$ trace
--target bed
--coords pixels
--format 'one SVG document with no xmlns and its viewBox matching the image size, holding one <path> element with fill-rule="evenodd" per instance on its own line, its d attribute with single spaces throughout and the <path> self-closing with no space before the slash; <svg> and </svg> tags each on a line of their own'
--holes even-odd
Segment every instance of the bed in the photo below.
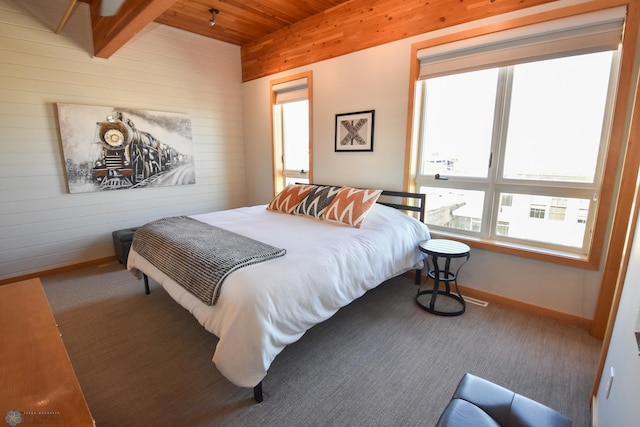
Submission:
<svg viewBox="0 0 640 427">
<path fill-rule="evenodd" d="M 423 258 L 417 243 L 429 238 L 429 231 L 424 222 L 424 195 L 391 191 L 380 191 L 380 196 L 367 211 L 365 220 L 356 226 L 289 211 L 291 206 L 281 210 L 271 209 L 275 199 L 268 205 L 253 206 L 190 216 L 190 218 L 285 250 L 287 254 L 239 268 L 227 275 L 214 304 L 208 304 L 179 284 L 136 250 L 136 241 L 142 239 L 136 231 L 126 267 L 136 275 L 144 278 L 147 294 L 149 290 L 147 276 L 161 285 L 172 298 L 193 315 L 206 330 L 219 338 L 213 357 L 213 363 L 228 380 L 240 387 L 253 387 L 254 397 L 259 403 L 262 399 L 262 381 L 275 357 L 288 345 L 300 339 L 309 328 L 329 318 L 341 308 L 390 278 L 414 270 L 418 281 Z M 420 212 L 420 221 L 401 210 Z"/>
</svg>

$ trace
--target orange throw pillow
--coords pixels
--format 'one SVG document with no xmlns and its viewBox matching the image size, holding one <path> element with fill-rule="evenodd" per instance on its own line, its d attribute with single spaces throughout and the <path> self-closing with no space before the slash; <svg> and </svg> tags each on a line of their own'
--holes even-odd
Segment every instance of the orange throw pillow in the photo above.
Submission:
<svg viewBox="0 0 640 427">
<path fill-rule="evenodd" d="M 312 190 L 316 186 L 312 185 L 296 185 L 292 184 L 287 186 L 279 193 L 274 198 L 267 207 L 268 210 L 277 211 L 291 214 L 296 207 Z"/>
<path fill-rule="evenodd" d="M 364 222 L 370 209 L 376 202 L 383 190 L 361 189 L 357 189 L 349 187 L 343 187 L 331 203 L 323 214 L 322 219 L 342 223 L 359 229 Z"/>
</svg>

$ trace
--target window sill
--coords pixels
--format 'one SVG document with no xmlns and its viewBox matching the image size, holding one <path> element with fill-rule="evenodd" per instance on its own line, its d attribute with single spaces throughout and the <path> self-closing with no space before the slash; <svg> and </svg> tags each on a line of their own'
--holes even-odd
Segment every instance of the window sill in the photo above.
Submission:
<svg viewBox="0 0 640 427">
<path fill-rule="evenodd" d="M 599 270 L 599 262 L 591 260 L 588 255 L 583 255 L 567 252 L 512 243 L 508 242 L 500 242 L 477 238 L 466 235 L 444 232 L 440 230 L 431 230 L 431 234 L 432 238 L 445 238 L 460 241 L 474 248 L 527 258 L 590 270 Z"/>
</svg>

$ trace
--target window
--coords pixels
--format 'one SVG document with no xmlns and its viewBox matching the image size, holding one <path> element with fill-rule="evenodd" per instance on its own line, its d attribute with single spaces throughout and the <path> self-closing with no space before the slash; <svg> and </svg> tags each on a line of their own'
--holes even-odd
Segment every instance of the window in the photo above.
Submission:
<svg viewBox="0 0 640 427">
<path fill-rule="evenodd" d="M 586 222 L 588 215 L 588 206 L 589 204 L 587 200 L 586 204 L 583 200 L 579 205 L 578 209 L 577 220 L 578 223 L 586 223 Z"/>
<path fill-rule="evenodd" d="M 417 190 L 427 195 L 427 222 L 433 230 L 471 236 L 485 240 L 587 255 L 590 247 L 592 230 L 603 171 L 609 125 L 619 58 L 617 53 L 622 19 L 617 12 L 609 15 L 597 13 L 527 27 L 419 51 L 420 77 L 415 90 L 414 116 L 418 122 L 414 127 L 415 158 L 414 183 Z"/>
<path fill-rule="evenodd" d="M 273 136 L 274 168 L 274 187 L 275 193 L 280 192 L 286 185 L 297 182 L 311 182 L 311 140 L 310 136 L 311 104 L 310 89 L 311 73 L 303 73 L 303 75 L 297 75 L 281 80 L 271 82 L 272 102 Z"/>
<path fill-rule="evenodd" d="M 564 198 L 553 198 L 551 203 L 549 220 L 565 221 L 567 207 L 568 199 Z"/>
<path fill-rule="evenodd" d="M 538 205 L 531 205 L 530 210 L 529 217 L 532 218 L 544 219 L 546 214 L 546 209 L 544 206 Z"/>
</svg>

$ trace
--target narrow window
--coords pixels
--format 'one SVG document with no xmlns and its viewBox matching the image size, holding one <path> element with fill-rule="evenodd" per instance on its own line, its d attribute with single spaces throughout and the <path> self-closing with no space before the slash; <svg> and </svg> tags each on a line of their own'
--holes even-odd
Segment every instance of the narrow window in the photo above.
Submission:
<svg viewBox="0 0 640 427">
<path fill-rule="evenodd" d="M 271 82 L 273 132 L 274 174 L 274 189 L 276 194 L 287 185 L 298 182 L 311 182 L 311 89 L 311 72 L 302 74 Z"/>
</svg>

